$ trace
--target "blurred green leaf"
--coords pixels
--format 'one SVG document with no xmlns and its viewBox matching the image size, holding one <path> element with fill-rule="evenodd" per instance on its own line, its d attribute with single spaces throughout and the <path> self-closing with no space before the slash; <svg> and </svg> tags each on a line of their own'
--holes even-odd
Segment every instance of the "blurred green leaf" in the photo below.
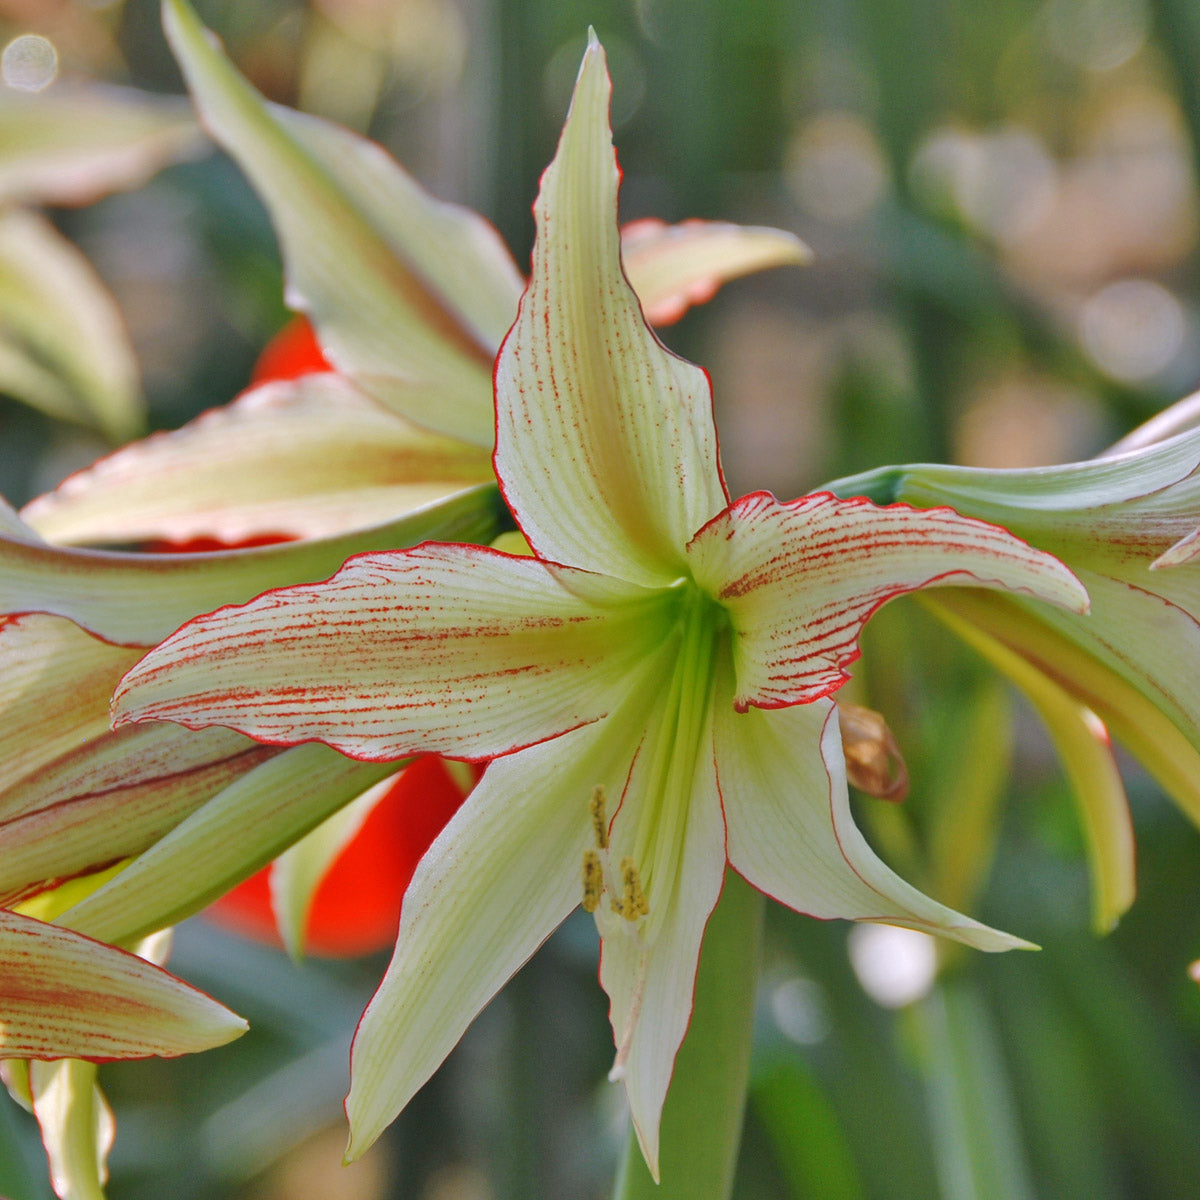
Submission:
<svg viewBox="0 0 1200 1200">
<path fill-rule="evenodd" d="M 817 1078 L 797 1058 L 780 1056 L 753 1080 L 751 1097 L 755 1113 L 769 1135 L 776 1159 L 790 1187 L 793 1200 L 862 1200 L 864 1193 L 853 1156 L 836 1110 Z"/>
<path fill-rule="evenodd" d="M 943 980 L 929 996 L 908 1011 L 918 1029 L 924 1062 L 931 1131 L 938 1163 L 942 1200 L 1033 1200 L 1035 1193 L 1028 1175 L 1014 1101 L 990 1013 L 972 985 L 960 978 Z"/>
</svg>

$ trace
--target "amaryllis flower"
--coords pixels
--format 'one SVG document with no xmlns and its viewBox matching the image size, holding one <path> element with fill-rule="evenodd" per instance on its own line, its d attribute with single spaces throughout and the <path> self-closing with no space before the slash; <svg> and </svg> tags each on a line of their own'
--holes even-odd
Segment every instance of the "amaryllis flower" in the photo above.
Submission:
<svg viewBox="0 0 1200 1200">
<path fill-rule="evenodd" d="M 421 751 L 494 762 L 422 860 L 409 887 L 393 960 L 354 1041 L 350 1098 L 351 1156 L 361 1153 L 437 1067 L 475 1015 L 551 931 L 580 903 L 594 915 L 603 942 L 600 979 L 610 998 L 617 1062 L 647 1162 L 656 1167 L 660 1110 L 689 1017 L 700 941 L 729 865 L 760 889 L 804 913 L 906 924 L 994 950 L 1022 944 L 921 896 L 877 859 L 851 821 L 832 693 L 845 681 L 861 625 L 882 602 L 915 588 L 947 583 L 1007 588 L 1084 611 L 1087 595 L 1062 564 L 997 528 L 942 509 L 923 512 L 818 494 L 783 504 L 760 492 L 730 503 L 720 472 L 707 376 L 658 344 L 621 269 L 616 213 L 618 177 L 607 120 L 608 85 L 601 48 L 590 44 L 556 158 L 542 179 L 532 277 L 495 369 L 496 474 L 534 557 L 434 542 L 404 552 L 358 555 L 323 585 L 283 589 L 190 622 L 133 668 L 114 697 L 117 723 L 165 719 L 196 727 L 224 725 L 278 745 L 320 740 L 360 759 L 386 761 Z"/>
<path fill-rule="evenodd" d="M 1027 691 L 1055 738 L 1084 810 L 1084 826 L 1091 842 L 1098 926 L 1111 926 L 1133 899 L 1133 846 L 1128 813 L 1108 743 L 1108 730 L 1134 754 L 1195 823 L 1200 824 L 1200 579 L 1195 562 L 1200 545 L 1200 431 L 1190 430 L 1160 439 L 1160 433 L 1190 424 L 1194 401 L 1167 412 L 1102 458 L 1035 469 L 997 470 L 926 464 L 887 468 L 833 483 L 834 492 L 926 507 L 949 504 L 961 512 L 999 523 L 1067 564 L 1088 589 L 1092 610 L 1086 618 L 1014 597 L 943 592 L 929 606 Z"/>
<path fill-rule="evenodd" d="M 339 372 L 268 384 L 174 432 L 156 435 L 110 455 L 26 507 L 22 516 L 47 538 L 79 544 L 212 537 L 234 543 L 262 533 L 319 536 L 394 517 L 452 492 L 492 479 L 492 366 L 502 338 L 514 320 L 525 279 L 494 228 L 478 214 L 428 195 L 380 146 L 326 121 L 269 104 L 238 74 L 184 0 L 164 0 L 164 25 L 204 125 L 243 168 L 272 215 L 285 261 L 288 303 L 308 315 L 317 331 L 321 357 Z M 734 277 L 767 267 L 804 262 L 809 253 L 795 235 L 774 229 L 693 220 L 670 226 L 648 219 L 626 230 L 626 268 L 651 321 L 670 322 Z"/>
</svg>

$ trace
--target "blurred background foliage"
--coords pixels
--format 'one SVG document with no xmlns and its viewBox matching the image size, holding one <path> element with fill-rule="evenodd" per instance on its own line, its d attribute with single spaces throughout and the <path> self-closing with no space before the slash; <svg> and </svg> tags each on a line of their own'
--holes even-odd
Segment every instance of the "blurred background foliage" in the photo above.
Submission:
<svg viewBox="0 0 1200 1200">
<path fill-rule="evenodd" d="M 207 0 L 196 8 L 266 95 L 371 133 L 437 194 L 481 209 L 527 263 L 538 174 L 551 155 L 589 23 L 610 51 L 626 218 L 702 216 L 792 228 L 816 250 L 814 266 L 741 281 L 666 333 L 669 344 L 712 369 L 729 486 L 795 495 L 843 473 L 918 458 L 1012 467 L 1087 457 L 1200 380 L 1197 140 L 1200 129 L 1200 9 L 1184 0 L 501 0 Z M 927 945 L 771 909 L 738 1200 L 1175 1200 L 1200 1193 L 1200 991 L 1185 970 L 1200 954 L 1200 838 L 1132 765 L 1126 773 L 1139 844 L 1139 898 L 1118 929 L 1102 941 L 1089 932 L 1087 877 L 1074 807 L 1046 740 L 1029 711 L 913 602 L 897 602 L 872 623 L 853 692 L 887 717 L 907 758 L 913 792 L 901 807 L 859 798 L 859 820 L 894 865 L 920 886 L 1044 947 L 1040 954 L 944 954 L 938 977 Z M 612 1052 L 590 921 L 569 922 L 488 1010 L 380 1146 L 352 1169 L 339 1167 L 348 1039 L 384 962 L 293 964 L 197 920 L 180 930 L 173 966 L 250 1018 L 254 1031 L 235 1045 L 186 1061 L 111 1066 L 102 1073 L 119 1118 L 110 1197 L 502 1200 L 604 1196 L 625 1134 L 619 1090 L 602 1082 Z M 239 392 L 262 345 L 284 320 L 278 253 L 264 212 L 234 166 L 218 154 L 167 168 L 142 188 L 51 214 L 114 294 L 136 353 L 152 427 L 172 427 Z M 72 81 L 99 79 L 167 93 L 181 90 L 153 0 L 0 0 L 0 36 L 40 38 L 46 94 Z M 106 449 L 97 435 L 0 400 L 0 490 L 19 504 Z M 40 1151 L 25 1115 L 0 1107 L 0 1194 L 18 1200 L 49 1197 Z M 5 53 L 0 72 L 9 90 L 28 87 L 23 56 Z"/>
</svg>

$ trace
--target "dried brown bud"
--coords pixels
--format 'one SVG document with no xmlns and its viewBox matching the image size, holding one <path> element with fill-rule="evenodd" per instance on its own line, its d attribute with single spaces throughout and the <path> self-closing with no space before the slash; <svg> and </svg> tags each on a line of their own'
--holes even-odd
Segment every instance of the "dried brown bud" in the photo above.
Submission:
<svg viewBox="0 0 1200 1200">
<path fill-rule="evenodd" d="M 848 779 L 858 789 L 877 798 L 894 802 L 902 801 L 907 795 L 909 782 L 906 765 L 893 735 L 882 715 L 868 708 L 840 702 L 837 705 Z"/>
</svg>

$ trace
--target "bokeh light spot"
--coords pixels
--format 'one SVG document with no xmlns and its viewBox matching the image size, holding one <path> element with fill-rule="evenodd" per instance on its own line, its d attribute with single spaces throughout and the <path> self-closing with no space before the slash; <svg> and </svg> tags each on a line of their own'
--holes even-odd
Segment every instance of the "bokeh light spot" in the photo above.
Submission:
<svg viewBox="0 0 1200 1200">
<path fill-rule="evenodd" d="M 8 43 L 0 57 L 0 77 L 8 87 L 21 91 L 38 92 L 47 87 L 58 74 L 58 55 L 52 43 L 41 35 L 27 34 L 16 37 Z"/>
<path fill-rule="evenodd" d="M 866 121 L 853 113 L 832 111 L 818 115 L 802 127 L 789 149 L 788 185 L 803 209 L 815 218 L 835 224 L 852 224 L 865 218 L 886 193 L 890 182 L 885 160 L 874 131 Z"/>
<path fill-rule="evenodd" d="M 903 1007 L 925 996 L 933 985 L 937 968 L 937 953 L 934 941 L 929 935 L 905 928 L 864 923 L 854 926 L 849 932 L 848 951 L 852 967 L 864 991 L 880 1006 L 893 1009 Z"/>
<path fill-rule="evenodd" d="M 1174 295 L 1157 282 L 1145 279 L 1125 279 L 1108 284 L 1090 297 L 1084 305 L 1080 320 L 1080 335 L 1085 349 L 1102 370 L 1117 379 L 1133 382 L 1150 379 L 1166 369 L 1183 347 L 1186 329 L 1182 307 Z"/>
<path fill-rule="evenodd" d="M 815 1045 L 826 1039 L 831 1031 L 821 988 L 814 982 L 799 976 L 793 976 L 778 983 L 770 991 L 770 1008 L 777 1027 L 792 1042 L 802 1045 Z"/>
</svg>

